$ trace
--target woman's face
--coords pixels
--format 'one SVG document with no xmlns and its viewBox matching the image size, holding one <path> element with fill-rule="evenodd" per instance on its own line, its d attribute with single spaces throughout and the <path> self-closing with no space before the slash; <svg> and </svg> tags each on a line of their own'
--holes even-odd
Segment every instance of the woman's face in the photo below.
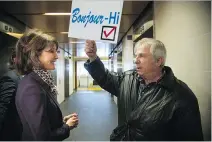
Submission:
<svg viewBox="0 0 212 142">
<path fill-rule="evenodd" d="M 55 63 L 58 58 L 57 53 L 57 49 L 55 43 L 54 45 L 48 46 L 42 51 L 40 57 L 39 55 L 39 59 L 42 65 L 45 70 L 54 70 L 55 68 Z"/>
</svg>

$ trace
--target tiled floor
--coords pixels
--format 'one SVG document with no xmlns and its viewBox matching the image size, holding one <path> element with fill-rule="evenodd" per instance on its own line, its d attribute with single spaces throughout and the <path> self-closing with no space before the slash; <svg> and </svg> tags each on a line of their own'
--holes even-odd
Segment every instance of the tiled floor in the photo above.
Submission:
<svg viewBox="0 0 212 142">
<path fill-rule="evenodd" d="M 117 125 L 118 124 L 117 115 L 117 107 L 115 103 L 112 99 L 110 94 L 104 91 L 77 91 L 77 92 L 70 96 L 66 101 L 61 104 L 61 109 L 64 115 L 66 115 L 74 112 L 78 113 L 79 120 L 79 124 L 78 127 L 71 131 L 70 136 L 67 140 L 68 141 L 109 141 L 109 138 L 112 131 Z"/>
</svg>

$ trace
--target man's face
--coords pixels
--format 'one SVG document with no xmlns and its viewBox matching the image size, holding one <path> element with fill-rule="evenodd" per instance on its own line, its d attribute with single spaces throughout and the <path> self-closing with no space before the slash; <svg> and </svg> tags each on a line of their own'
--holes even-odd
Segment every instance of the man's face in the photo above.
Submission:
<svg viewBox="0 0 212 142">
<path fill-rule="evenodd" d="M 145 77 L 145 75 L 149 74 L 155 71 L 158 67 L 158 65 L 155 60 L 151 52 L 150 51 L 150 47 L 141 45 L 141 46 L 137 48 L 135 52 L 136 58 L 135 60 L 137 73 L 141 76 Z"/>
</svg>

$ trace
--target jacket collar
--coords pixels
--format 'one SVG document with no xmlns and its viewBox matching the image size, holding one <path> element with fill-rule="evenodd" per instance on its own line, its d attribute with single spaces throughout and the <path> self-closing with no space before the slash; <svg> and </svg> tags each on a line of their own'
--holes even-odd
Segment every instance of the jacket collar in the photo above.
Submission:
<svg viewBox="0 0 212 142">
<path fill-rule="evenodd" d="M 162 78 L 158 83 L 159 84 L 164 87 L 168 89 L 172 89 L 170 90 L 174 89 L 174 85 L 176 80 L 176 77 L 175 77 L 173 72 L 171 68 L 167 66 L 166 67 L 165 65 L 163 70 L 165 70 L 165 74 Z"/>
<path fill-rule="evenodd" d="M 154 82 L 164 87 L 165 88 L 169 89 L 173 89 L 176 78 L 173 73 L 172 69 L 170 67 L 166 66 L 164 66 L 163 70 L 163 74 L 161 78 L 156 82 Z M 142 83 L 144 83 L 144 79 L 141 77 L 136 73 L 137 75 L 137 80 Z"/>
<path fill-rule="evenodd" d="M 42 80 L 43 79 L 39 77 L 38 74 L 34 73 L 36 72 L 31 72 L 29 75 L 34 79 L 39 82 L 42 87 L 45 87 L 43 88 L 50 91 L 50 87 L 47 83 Z"/>
</svg>

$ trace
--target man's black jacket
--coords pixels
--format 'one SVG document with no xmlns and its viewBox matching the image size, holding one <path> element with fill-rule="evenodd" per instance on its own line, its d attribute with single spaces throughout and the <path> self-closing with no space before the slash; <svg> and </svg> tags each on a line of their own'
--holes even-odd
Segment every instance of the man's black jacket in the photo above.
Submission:
<svg viewBox="0 0 212 142">
<path fill-rule="evenodd" d="M 95 61 L 89 63 L 89 59 L 84 65 L 85 67 L 93 78 L 102 88 L 118 97 L 118 120 L 119 124 L 110 136 L 110 140 L 118 140 L 116 141 L 124 140 L 137 141 L 148 140 L 159 141 L 168 140 L 175 141 L 173 140 L 185 141 L 187 140 L 192 141 L 199 140 L 197 141 L 203 140 L 203 137 L 201 123 L 199 108 L 197 99 L 193 93 L 185 83 L 177 79 L 170 68 L 166 66 L 164 67 L 165 73 L 161 80 L 157 82 L 146 86 L 142 91 L 140 99 L 138 101 L 138 88 L 139 84 L 138 75 L 135 71 L 128 71 L 121 74 L 112 73 L 105 69 L 103 64 L 98 57 Z"/>
<path fill-rule="evenodd" d="M 18 84 L 20 77 L 16 74 L 15 70 L 10 70 L 0 78 L 0 141 L 18 141 L 21 139 L 21 135 L 22 129 L 21 124 L 17 111 L 15 104 L 15 97 Z"/>
</svg>

